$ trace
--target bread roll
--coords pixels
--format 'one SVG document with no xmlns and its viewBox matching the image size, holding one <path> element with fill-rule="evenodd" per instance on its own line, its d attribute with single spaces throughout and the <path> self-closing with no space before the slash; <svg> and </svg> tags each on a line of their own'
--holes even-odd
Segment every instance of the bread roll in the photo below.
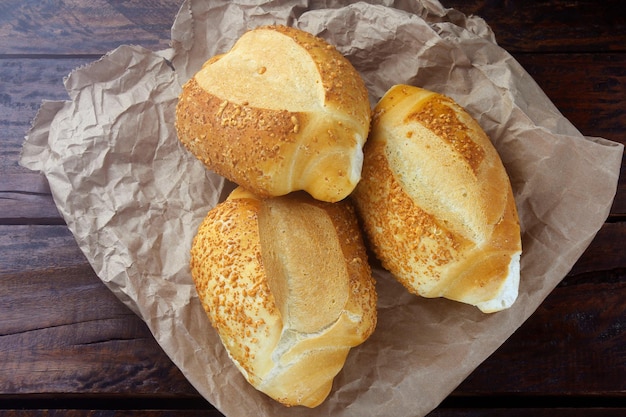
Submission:
<svg viewBox="0 0 626 417">
<path fill-rule="evenodd" d="M 485 312 L 494 312 L 510 307 L 517 297 L 520 271 L 521 239 L 518 217 L 509 179 L 497 152 L 484 132 L 465 110 L 448 97 L 412 86 L 396 85 L 389 90 L 374 109 L 372 130 L 366 146 L 362 179 L 354 193 L 353 198 L 373 250 L 383 265 L 410 291 L 425 297 L 443 297 L 476 306 Z"/>
<path fill-rule="evenodd" d="M 293 191 L 305 190 L 318 200 L 334 202 L 343 199 L 353 190 L 360 178 L 363 157 L 362 148 L 369 131 L 371 109 L 363 80 L 347 59 L 325 41 L 301 30 L 283 26 L 263 26 L 245 33 L 228 53 L 210 58 L 198 73 L 183 86 L 176 112 L 176 125 L 178 136 L 182 143 L 211 170 L 261 196 L 280 196 Z"/>
<path fill-rule="evenodd" d="M 238 187 L 228 199 L 211 210 L 200 227 L 192 246 L 191 270 L 201 302 L 232 360 L 251 385 L 285 405 L 317 406 L 328 396 L 334 377 L 343 367 L 350 348 L 364 342 L 375 329 L 377 295 L 354 210 L 349 200 L 336 203 L 319 202 L 303 192 L 267 199 L 260 199 Z"/>
</svg>

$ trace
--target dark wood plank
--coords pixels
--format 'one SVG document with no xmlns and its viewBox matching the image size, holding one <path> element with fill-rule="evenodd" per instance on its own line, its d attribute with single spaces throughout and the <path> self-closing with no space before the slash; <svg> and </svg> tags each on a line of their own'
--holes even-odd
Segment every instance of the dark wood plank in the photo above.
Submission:
<svg viewBox="0 0 626 417">
<path fill-rule="evenodd" d="M 512 52 L 569 52 L 626 51 L 626 15 L 623 2 L 619 0 L 608 0 L 600 2 L 591 0 L 554 0 L 550 1 L 540 0 L 441 0 L 444 6 L 454 8 L 468 15 L 476 15 L 482 17 L 492 28 L 500 45 Z"/>
<path fill-rule="evenodd" d="M 96 277 L 64 226 L 0 226 L 0 364 L 0 416 L 109 416 L 123 414 L 132 416 L 221 415 L 207 406 L 159 347 L 142 321 L 118 301 Z M 623 169 L 611 221 L 605 224 L 578 263 L 531 318 L 429 416 L 617 416 L 626 414 L 625 336 L 626 262 L 626 227 L 622 221 L 626 213 L 626 169 Z M 0 143 L 0 224 L 61 223 L 43 177 L 17 166 L 22 138 L 43 99 L 65 99 L 62 78 L 74 68 L 124 43 L 140 44 L 154 50 L 168 47 L 169 29 L 181 0 L 116 1 L 112 0 L 50 2 L 6 0 L 0 4 Z M 444 5 L 483 16 L 494 30 L 500 44 L 513 53 L 560 109 L 585 134 L 626 143 L 623 104 L 626 62 L 625 15 L 620 1 L 544 1 L 442 0 Z M 39 404 L 27 406 L 26 402 L 37 397 Z M 585 399 L 591 399 L 593 406 L 586 408 Z"/>
<path fill-rule="evenodd" d="M 470 375 L 456 390 L 456 394 L 471 395 L 490 395 L 496 392 L 503 394 L 545 395 L 549 393 L 554 395 L 583 396 L 587 393 L 601 393 L 605 395 L 623 397 L 626 393 L 626 369 L 623 362 L 626 357 L 626 313 L 624 302 L 626 298 L 626 268 L 621 268 L 604 274 L 582 275 L 577 278 L 572 278 L 555 289 L 533 315 L 489 358 Z"/>
<path fill-rule="evenodd" d="M 23 139 L 39 109 L 43 100 L 69 100 L 68 95 L 63 84 L 64 78 L 74 69 L 95 61 L 95 58 L 47 59 L 35 59 L 23 58 L 21 59 L 0 59 L 0 112 L 0 124 L 2 144 L 0 151 L 1 170 L 16 165 L 21 149 Z"/>
<path fill-rule="evenodd" d="M 624 97 L 626 97 L 626 53 L 608 53 L 606 54 L 516 54 L 516 59 L 528 72 L 562 113 L 586 136 L 597 136 L 626 144 L 624 133 L 626 129 L 626 109 L 624 105 Z"/>
<path fill-rule="evenodd" d="M 457 409 L 440 408 L 430 413 L 427 417 L 526 417 L 530 416 L 537 417 L 623 417 L 626 413 L 626 408 L 520 408 L 516 409 L 510 408 L 491 408 Z M 15 410 L 0 410 L 0 417 L 115 417 L 121 414 L 119 410 L 62 409 L 42 410 Z M 123 415 L 127 417 L 214 417 L 223 416 L 218 411 L 211 410 L 124 410 Z"/>
<path fill-rule="evenodd" d="M 527 407 L 515 408 L 497 407 L 499 408 L 470 408 L 454 409 L 440 408 L 428 414 L 428 417 L 500 417 L 504 416 L 509 417 L 613 417 L 623 417 L 626 413 L 626 408 L 589 408 L 585 407 L 577 408 L 564 406 L 564 407 L 555 408 L 548 405 L 546 408 Z"/>
<path fill-rule="evenodd" d="M 618 222 L 614 223 L 605 223 L 586 250 L 578 260 L 569 273 L 567 279 L 582 276 L 589 276 L 596 274 L 599 279 L 604 279 L 606 274 L 626 269 L 626 222 Z M 620 241 L 625 244 L 619 244 Z"/>
<path fill-rule="evenodd" d="M 0 230 L 0 297 L 0 350 L 4 369 L 9 371 L 0 375 L 0 393 L 17 395 L 41 392 L 122 394 L 127 395 L 172 395 L 193 397 L 197 394 L 158 346 L 143 323 L 114 297 L 94 274 L 64 226 L 2 226 Z M 594 392 L 616 395 L 626 394 L 626 376 L 623 366 L 626 344 L 626 316 L 623 305 L 626 294 L 626 269 L 624 263 L 613 265 L 608 277 L 586 273 L 592 267 L 587 262 L 579 274 L 568 277 L 567 283 L 558 287 L 530 319 L 490 358 L 484 363 L 455 391 L 455 395 L 487 396 L 516 394 L 577 395 Z M 607 231 L 605 238 L 613 239 L 625 230 L 620 223 L 617 228 Z"/>
<path fill-rule="evenodd" d="M 46 179 L 41 175 L 18 165 L 24 137 L 31 125 L 43 100 L 67 100 L 68 96 L 62 81 L 73 69 L 93 61 L 93 58 L 45 59 L 24 59 L 0 59 L 0 66 L 0 141 L 2 145 L 0 149 L 0 224 L 23 224 L 27 223 L 60 224 L 62 221 L 52 199 Z"/>
<path fill-rule="evenodd" d="M 2 177 L 0 181 L 0 224 L 6 225 L 11 224 L 64 224 L 51 195 L 47 180 L 43 175 L 15 165 L 3 170 Z"/>
<path fill-rule="evenodd" d="M 0 410 L 0 417 L 114 417 L 122 415 L 128 417 L 219 417 L 224 415 L 214 409 L 192 410 L 153 409 L 152 409 L 148 405 L 146 410 L 124 410 L 121 413 L 120 410 L 76 409 L 24 409 Z M 115 403 L 115 399 L 111 400 Z"/>
<path fill-rule="evenodd" d="M 65 268 L 86 267 L 88 263 L 85 257 L 78 247 L 70 231 L 64 226 L 10 226 L 0 225 L 0 275 L 3 285 L 8 285 L 7 275 L 41 271 L 52 271 L 61 270 Z M 20 282 L 16 280 L 13 284 L 19 287 Z M 6 324 L 5 319 L 0 323 L 1 327 Z M 5 295 L 9 292 L 3 291 L 0 295 Z"/>
<path fill-rule="evenodd" d="M 565 117 L 584 135 L 599 137 L 626 144 L 626 109 L 624 105 L 624 97 L 626 97 L 626 53 L 586 54 L 555 54 L 551 53 L 541 54 L 514 54 L 515 58 L 528 72 Z M 626 159 L 623 159 L 617 191 L 611 210 L 611 215 L 617 217 L 626 216 Z"/>
<path fill-rule="evenodd" d="M 144 323 L 115 297 L 96 276 L 65 226 L 0 226 L 0 355 L 3 371 L 0 375 L 0 394 L 54 393 L 125 393 L 193 397 L 198 395 L 181 373 L 171 362 L 154 339 Z"/>
<path fill-rule="evenodd" d="M 613 204 L 611 208 L 611 216 L 614 216 L 618 219 L 623 219 L 626 214 L 626 155 L 623 156 L 620 174 L 619 181 L 616 194 Z"/>
<path fill-rule="evenodd" d="M 138 0 L 122 1 L 106 0 L 50 2 L 31 0 L 5 0 L 0 5 L 0 54 L 60 54 L 65 55 L 88 54 L 102 54 L 123 44 L 132 44 L 139 45 L 155 50 L 169 48 L 170 29 L 181 4 L 182 0 Z"/>
<path fill-rule="evenodd" d="M 68 54 L 103 53 L 123 43 L 139 44 L 154 49 L 167 48 L 170 37 L 170 29 L 181 2 L 177 0 L 126 1 L 100 0 L 89 2 L 46 2 L 14 0 L 6 0 L 0 6 L 0 54 Z M 622 3 L 618 0 L 600 2 L 584 0 L 532 1 L 444 0 L 442 4 L 468 14 L 475 14 L 482 17 L 490 24 L 497 36 L 500 44 L 511 51 L 624 51 L 626 20 Z M 63 36 L 64 42 L 57 42 L 58 36 Z"/>
<path fill-rule="evenodd" d="M 160 408 L 150 407 L 148 401 L 145 406 L 145 410 L 117 410 L 79 409 L 26 409 L 0 410 L 0 417 L 118 417 L 121 415 L 128 417 L 220 417 L 224 415 L 212 408 L 206 409 L 180 410 L 164 408 Z M 121 401 L 113 399 L 109 400 L 114 404 Z"/>
</svg>

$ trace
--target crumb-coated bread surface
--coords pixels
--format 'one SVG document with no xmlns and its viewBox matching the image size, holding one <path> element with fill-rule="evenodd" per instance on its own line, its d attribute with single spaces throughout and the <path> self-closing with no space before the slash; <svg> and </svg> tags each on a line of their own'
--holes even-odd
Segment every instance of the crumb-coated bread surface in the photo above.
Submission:
<svg viewBox="0 0 626 417">
<path fill-rule="evenodd" d="M 264 26 L 245 32 L 229 52 L 211 58 L 183 87 L 176 110 L 176 127 L 179 138 L 186 148 L 205 164 L 207 168 L 262 196 L 278 196 L 303 189 L 317 199 L 332 202 L 341 200 L 352 192 L 360 178 L 363 154 L 362 149 L 369 131 L 371 111 L 366 87 L 358 72 L 337 49 L 320 38 L 299 29 L 283 26 Z"/>
<path fill-rule="evenodd" d="M 475 305 L 487 313 L 510 307 L 517 296 L 521 247 L 520 228 L 514 199 L 508 176 L 498 154 L 486 134 L 469 114 L 450 98 L 417 87 L 399 85 L 391 88 L 379 102 L 374 110 L 371 135 L 366 144 L 362 179 L 352 196 L 357 208 L 373 251 L 387 269 L 412 292 L 425 297 L 443 297 Z"/>
<path fill-rule="evenodd" d="M 303 193 L 293 193 L 287 196 L 262 199 L 238 187 L 224 202 L 210 211 L 201 225 L 192 246 L 191 271 L 201 301 L 230 357 L 251 385 L 285 405 L 317 406 L 328 396 L 335 376 L 343 367 L 350 348 L 362 343 L 371 335 L 376 325 L 376 290 L 354 209 L 348 200 L 337 203 L 320 202 Z"/>
</svg>

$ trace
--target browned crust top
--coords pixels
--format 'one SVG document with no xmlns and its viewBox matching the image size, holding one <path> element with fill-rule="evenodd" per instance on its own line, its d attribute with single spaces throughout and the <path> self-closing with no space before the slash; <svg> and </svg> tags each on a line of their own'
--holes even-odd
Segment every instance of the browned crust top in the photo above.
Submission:
<svg viewBox="0 0 626 417">
<path fill-rule="evenodd" d="M 485 157 L 485 150 L 471 138 L 468 126 L 459 119 L 456 111 L 452 109 L 457 106 L 452 100 L 447 97 L 440 95 L 436 95 L 426 101 L 422 107 L 408 114 L 405 119 L 407 122 L 412 121 L 416 121 L 429 129 L 437 136 L 451 145 L 455 151 L 464 158 L 475 174 Z"/>
<path fill-rule="evenodd" d="M 288 157 L 293 153 L 300 124 L 305 115 L 295 115 L 285 110 L 260 109 L 243 104 L 232 103 L 207 92 L 192 78 L 185 85 L 176 110 L 176 125 L 179 138 L 186 148 L 210 169 L 246 188 L 251 189 L 262 195 L 269 195 L 269 177 L 266 173 L 278 172 L 280 166 L 287 164 Z"/>
</svg>

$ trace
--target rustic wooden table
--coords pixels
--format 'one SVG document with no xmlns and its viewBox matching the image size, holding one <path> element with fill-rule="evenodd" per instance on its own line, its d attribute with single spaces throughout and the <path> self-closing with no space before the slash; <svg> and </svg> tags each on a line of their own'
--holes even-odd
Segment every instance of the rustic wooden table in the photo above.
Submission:
<svg viewBox="0 0 626 417">
<path fill-rule="evenodd" d="M 0 416 L 102 416 L 119 415 L 146 416 L 221 415 L 195 391 L 154 340 L 144 323 L 114 297 L 95 275 L 55 208 L 45 178 L 17 165 L 23 138 L 43 99 L 66 100 L 62 79 L 74 68 L 90 62 L 121 44 L 138 44 L 154 50 L 168 48 L 171 24 L 180 5 L 180 0 L 68 0 L 62 1 L 0 0 Z M 530 319 L 443 402 L 430 416 L 626 416 L 626 173 L 623 169 L 611 214 L 584 255 Z M 626 143 L 626 15 L 623 1 L 512 1 L 444 0 L 443 5 L 484 17 L 494 31 L 500 44 L 518 59 L 558 107 L 584 134 Z"/>
</svg>

